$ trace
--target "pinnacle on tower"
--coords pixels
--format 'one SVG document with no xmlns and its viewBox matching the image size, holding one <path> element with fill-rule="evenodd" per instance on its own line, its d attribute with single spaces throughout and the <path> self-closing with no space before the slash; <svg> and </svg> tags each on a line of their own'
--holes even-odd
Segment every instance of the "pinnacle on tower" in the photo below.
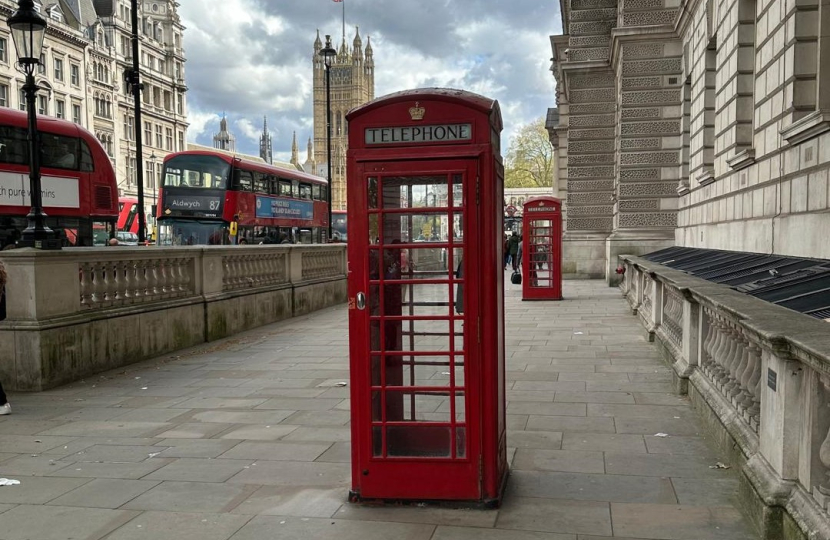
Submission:
<svg viewBox="0 0 830 540">
<path fill-rule="evenodd" d="M 296 131 L 294 131 L 293 134 L 292 146 L 290 163 L 298 167 L 299 163 L 298 147 L 297 140 Z"/>
</svg>

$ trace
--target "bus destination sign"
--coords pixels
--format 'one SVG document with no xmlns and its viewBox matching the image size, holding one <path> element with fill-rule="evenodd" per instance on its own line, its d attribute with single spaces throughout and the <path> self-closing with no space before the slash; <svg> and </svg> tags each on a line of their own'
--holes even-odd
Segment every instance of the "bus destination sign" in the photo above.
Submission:
<svg viewBox="0 0 830 540">
<path fill-rule="evenodd" d="M 365 143 L 369 145 L 443 142 L 449 142 L 468 141 L 472 140 L 472 124 L 467 123 L 463 124 L 425 125 L 400 127 L 366 128 L 365 133 Z"/>
<path fill-rule="evenodd" d="M 313 203 L 308 201 L 285 199 L 270 197 L 256 196 L 256 218 L 282 218 L 304 220 L 309 221 L 313 219 Z"/>
<path fill-rule="evenodd" d="M 165 194 L 165 207 L 172 213 L 180 215 L 192 215 L 204 217 L 216 217 L 221 215 L 222 209 L 222 197 L 218 195 L 167 194 Z"/>
</svg>

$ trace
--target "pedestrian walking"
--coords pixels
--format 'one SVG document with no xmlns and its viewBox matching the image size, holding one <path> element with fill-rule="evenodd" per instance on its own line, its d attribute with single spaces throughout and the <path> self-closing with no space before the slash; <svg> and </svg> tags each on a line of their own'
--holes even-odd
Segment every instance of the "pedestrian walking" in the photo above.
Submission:
<svg viewBox="0 0 830 540">
<path fill-rule="evenodd" d="M 518 270 L 519 263 L 518 258 L 518 254 L 520 242 L 520 239 L 517 232 L 513 230 L 512 234 L 508 240 L 508 251 L 510 255 L 512 267 L 514 271 Z"/>
</svg>

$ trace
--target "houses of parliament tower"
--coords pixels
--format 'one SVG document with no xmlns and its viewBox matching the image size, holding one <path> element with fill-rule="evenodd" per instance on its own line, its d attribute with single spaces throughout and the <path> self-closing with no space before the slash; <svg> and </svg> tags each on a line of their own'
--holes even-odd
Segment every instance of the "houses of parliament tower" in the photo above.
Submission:
<svg viewBox="0 0 830 540">
<path fill-rule="evenodd" d="M 345 115 L 352 109 L 374 99 L 374 69 L 373 52 L 369 37 L 364 51 L 362 41 L 357 28 L 351 47 L 346 44 L 345 35 L 331 66 L 330 80 L 331 108 L 332 201 L 332 209 L 341 210 L 346 208 L 346 152 L 348 144 Z M 314 161 L 316 165 L 315 173 L 325 177 L 327 173 L 326 121 L 326 83 L 325 64 L 319 53 L 324 45 L 318 33 L 314 43 L 313 66 Z"/>
</svg>

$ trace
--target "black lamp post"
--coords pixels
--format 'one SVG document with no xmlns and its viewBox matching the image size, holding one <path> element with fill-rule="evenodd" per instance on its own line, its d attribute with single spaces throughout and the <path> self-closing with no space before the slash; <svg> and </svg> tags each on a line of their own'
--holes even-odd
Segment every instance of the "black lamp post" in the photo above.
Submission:
<svg viewBox="0 0 830 540">
<path fill-rule="evenodd" d="M 328 209 L 328 225 L 327 240 L 330 241 L 332 236 L 332 189 L 333 191 L 332 178 L 331 133 L 331 106 L 330 83 L 330 74 L 332 61 L 335 57 L 337 52 L 332 46 L 330 35 L 326 35 L 326 41 L 325 48 L 321 49 L 319 54 L 323 59 L 326 69 L 326 132 L 327 154 L 327 169 L 328 191 L 327 195 Z"/>
<path fill-rule="evenodd" d="M 38 88 L 33 75 L 36 66 L 40 64 L 40 59 L 47 23 L 35 10 L 33 0 L 18 0 L 18 9 L 7 21 L 10 28 L 20 64 L 25 75 L 25 82 L 23 89 L 26 98 L 28 117 L 28 133 L 30 193 L 31 210 L 27 216 L 28 220 L 27 228 L 23 231 L 20 243 L 21 247 L 34 247 L 40 249 L 60 249 L 60 244 L 52 230 L 45 225 L 46 216 L 42 207 L 42 202 L 39 149 L 35 100 Z"/>
<path fill-rule="evenodd" d="M 150 187 L 152 191 L 151 219 L 149 225 L 152 225 L 151 236 L 156 232 L 156 200 L 158 188 L 158 184 L 162 181 L 158 172 L 155 162 L 157 158 L 156 154 L 151 149 L 151 153 L 148 158 L 152 171 L 153 183 Z"/>
</svg>

